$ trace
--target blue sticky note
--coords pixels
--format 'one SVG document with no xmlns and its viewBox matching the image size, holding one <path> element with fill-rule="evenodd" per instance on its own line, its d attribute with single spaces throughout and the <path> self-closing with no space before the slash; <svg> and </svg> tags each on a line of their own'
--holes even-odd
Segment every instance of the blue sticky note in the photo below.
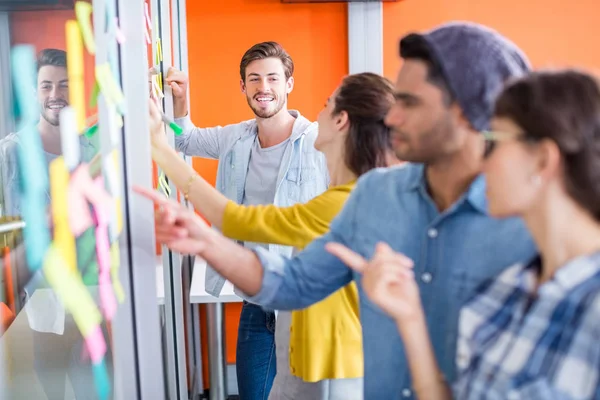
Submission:
<svg viewBox="0 0 600 400">
<path fill-rule="evenodd" d="M 48 225 L 46 201 L 48 186 L 48 173 L 41 139 L 35 127 L 35 122 L 39 116 L 39 107 L 32 90 L 35 86 L 36 76 L 36 64 L 34 46 L 20 45 L 14 47 L 11 51 L 12 80 L 15 93 L 15 100 L 18 104 L 21 117 L 18 124 L 18 129 L 21 133 L 21 144 L 18 148 L 17 157 L 17 162 L 19 174 L 19 186 L 22 208 L 22 216 L 26 224 L 23 232 L 26 245 L 27 262 L 31 271 L 37 271 L 42 267 L 45 254 L 50 244 L 51 237 Z"/>
<path fill-rule="evenodd" d="M 106 400 L 109 398 L 111 391 L 111 385 L 109 375 L 108 375 L 105 363 L 103 359 L 100 363 L 94 364 L 92 366 L 95 385 L 98 396 L 100 400 Z"/>
</svg>

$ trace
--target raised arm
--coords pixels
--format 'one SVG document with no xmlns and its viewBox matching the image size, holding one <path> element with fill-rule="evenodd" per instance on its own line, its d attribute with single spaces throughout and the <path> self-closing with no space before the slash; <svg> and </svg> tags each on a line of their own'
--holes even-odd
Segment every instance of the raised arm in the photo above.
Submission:
<svg viewBox="0 0 600 400">
<path fill-rule="evenodd" d="M 353 201 L 354 191 L 350 196 L 344 208 L 331 224 L 331 231 L 313 241 L 296 257 L 290 259 L 271 253 L 260 248 L 255 253 L 227 239 L 214 230 L 207 227 L 199 217 L 192 212 L 154 192 L 138 188 L 137 190 L 160 205 L 162 210 L 157 218 L 157 239 L 176 251 L 197 254 L 204 259 L 220 274 L 249 296 L 254 296 L 250 301 L 273 309 L 286 310 L 301 309 L 316 303 L 352 281 L 352 271 L 337 258 L 325 251 L 325 245 L 330 242 L 342 243 L 351 247 L 355 230 L 354 223 L 357 199 Z M 165 217 L 160 216 L 165 213 L 169 214 Z"/>
<path fill-rule="evenodd" d="M 165 81 L 172 88 L 175 122 L 182 126 L 184 132 L 180 135 L 175 137 L 175 145 L 178 151 L 190 156 L 197 156 L 205 158 L 218 159 L 220 152 L 220 142 L 223 128 L 219 126 L 207 128 L 197 128 L 191 121 L 188 115 L 188 107 L 187 92 L 189 84 L 189 79 L 186 73 L 173 68 L 169 68 Z"/>
<path fill-rule="evenodd" d="M 342 208 L 353 186 L 349 184 L 330 189 L 306 203 L 298 204 L 288 207 L 279 207 L 272 205 L 248 206 L 242 206 L 230 201 L 226 205 L 222 221 L 222 231 L 225 236 L 238 240 L 287 245 L 299 248 L 303 248 L 314 239 L 328 231 L 330 223 Z"/>
</svg>

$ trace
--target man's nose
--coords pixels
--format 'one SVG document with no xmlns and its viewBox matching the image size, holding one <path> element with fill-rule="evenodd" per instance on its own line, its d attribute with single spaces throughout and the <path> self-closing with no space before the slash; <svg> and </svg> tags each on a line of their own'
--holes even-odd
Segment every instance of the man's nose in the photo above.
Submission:
<svg viewBox="0 0 600 400">
<path fill-rule="evenodd" d="M 389 110 L 387 114 L 384 119 L 384 123 L 389 127 L 400 126 L 404 123 L 405 115 L 403 108 L 395 103 Z"/>
<path fill-rule="evenodd" d="M 270 92 L 270 85 L 269 83 L 266 79 L 261 81 L 259 88 L 262 92 Z"/>
</svg>

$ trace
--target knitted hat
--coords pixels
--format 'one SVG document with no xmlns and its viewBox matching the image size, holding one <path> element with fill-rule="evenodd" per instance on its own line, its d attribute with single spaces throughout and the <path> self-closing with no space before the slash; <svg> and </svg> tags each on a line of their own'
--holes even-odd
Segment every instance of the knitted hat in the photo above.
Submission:
<svg viewBox="0 0 600 400">
<path fill-rule="evenodd" d="M 419 35 L 426 41 L 434 57 L 440 66 L 448 87 L 474 129 L 481 131 L 489 128 L 489 123 L 493 113 L 495 99 L 502 89 L 504 84 L 508 79 L 526 74 L 530 69 L 530 64 L 523 52 L 513 43 L 497 32 L 487 27 L 473 23 L 465 22 L 451 22 Z M 402 49 L 402 40 L 399 45 Z"/>
</svg>

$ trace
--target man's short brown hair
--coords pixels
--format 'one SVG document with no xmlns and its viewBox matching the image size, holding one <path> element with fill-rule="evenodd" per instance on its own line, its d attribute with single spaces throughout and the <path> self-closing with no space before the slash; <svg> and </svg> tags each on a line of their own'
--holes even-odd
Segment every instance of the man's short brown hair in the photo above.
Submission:
<svg viewBox="0 0 600 400">
<path fill-rule="evenodd" d="M 268 58 L 277 58 L 281 60 L 285 72 L 286 80 L 292 76 L 294 71 L 294 65 L 291 57 L 279 43 L 271 41 L 256 44 L 246 51 L 241 60 L 240 65 L 240 74 L 241 78 L 245 83 L 246 73 L 246 68 L 251 62 Z"/>
</svg>

